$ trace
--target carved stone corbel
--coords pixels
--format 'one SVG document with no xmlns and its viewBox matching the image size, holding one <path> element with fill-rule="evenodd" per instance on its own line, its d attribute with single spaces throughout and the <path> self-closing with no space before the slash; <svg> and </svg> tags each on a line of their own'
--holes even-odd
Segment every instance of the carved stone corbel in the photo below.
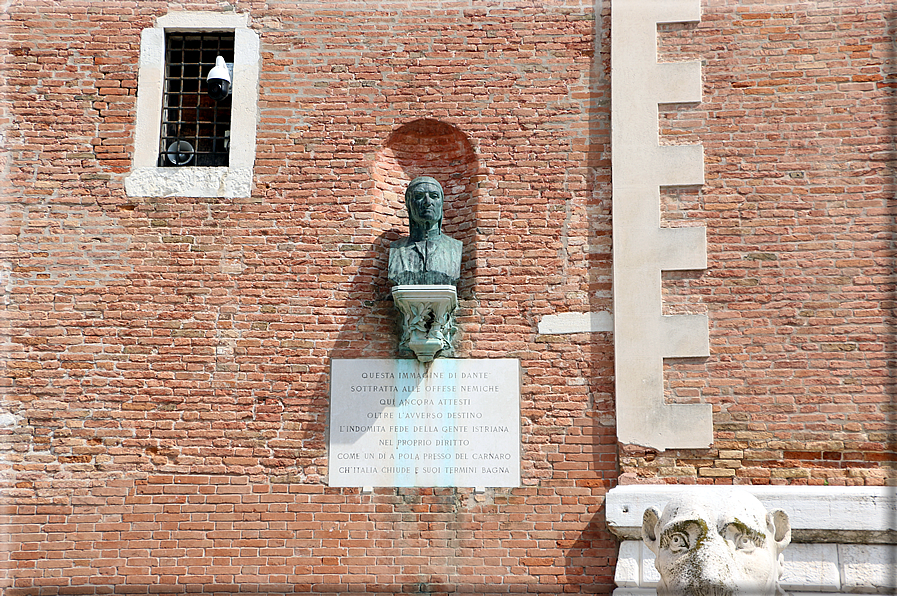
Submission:
<svg viewBox="0 0 897 596">
<path fill-rule="evenodd" d="M 399 285 L 392 288 L 392 294 L 396 306 L 402 315 L 400 319 L 401 333 L 399 345 L 400 350 L 411 350 L 421 363 L 431 362 L 437 354 L 450 355 L 452 351 L 452 340 L 456 331 L 454 312 L 457 306 L 457 289 L 451 285 Z"/>
</svg>

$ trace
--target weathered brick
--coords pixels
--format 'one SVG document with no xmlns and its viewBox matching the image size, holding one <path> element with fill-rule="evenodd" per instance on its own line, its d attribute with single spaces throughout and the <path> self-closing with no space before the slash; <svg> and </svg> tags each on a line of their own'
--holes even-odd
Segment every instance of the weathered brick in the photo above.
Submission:
<svg viewBox="0 0 897 596">
<path fill-rule="evenodd" d="M 662 189 L 663 226 L 707 226 L 709 270 L 663 273 L 666 314 L 706 312 L 710 321 L 711 357 L 664 363 L 667 399 L 714 405 L 714 447 L 664 452 L 615 444 L 612 332 L 539 336 L 537 324 L 547 313 L 612 311 L 609 24 L 612 2 L 413 3 L 407 0 L 300 3 L 233 1 L 233 11 L 249 14 L 262 43 L 258 143 L 251 199 L 137 198 L 124 196 L 123 180 L 131 168 L 140 31 L 168 10 L 167 3 L 112 0 L 12 3 L 2 17 L 5 48 L 0 252 L 9 342 L 4 345 L 4 406 L 20 423 L 3 431 L 2 450 L 16 481 L 3 486 L 11 571 L 5 590 L 64 592 L 240 590 L 310 592 L 318 588 L 394 592 L 453 591 L 611 592 L 616 543 L 602 523 L 602 495 L 618 482 L 876 485 L 893 480 L 893 249 L 893 76 L 886 67 L 892 30 L 883 1 L 864 0 L 817 12 L 813 3 L 768 3 L 761 12 L 734 0 L 706 3 L 700 25 L 662 24 L 658 35 L 661 60 L 701 59 L 705 97 L 699 105 L 660 107 L 662 143 L 703 143 L 707 183 L 701 188 Z M 393 310 L 385 277 L 386 247 L 404 231 L 403 184 L 419 172 L 437 176 L 447 187 L 446 231 L 467 246 L 460 290 L 460 358 L 519 358 L 522 364 L 523 486 L 515 490 L 429 489 L 339 489 L 326 486 L 329 358 L 394 357 Z M 222 10 L 214 0 L 190 0 L 177 10 Z"/>
</svg>

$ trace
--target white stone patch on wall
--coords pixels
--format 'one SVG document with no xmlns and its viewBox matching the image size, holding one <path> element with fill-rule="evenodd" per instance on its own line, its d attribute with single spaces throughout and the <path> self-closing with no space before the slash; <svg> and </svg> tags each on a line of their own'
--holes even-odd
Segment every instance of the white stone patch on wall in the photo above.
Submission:
<svg viewBox="0 0 897 596">
<path fill-rule="evenodd" d="M 0 450 L 0 479 L 9 480 L 16 478 L 17 474 L 12 462 L 9 458 L 12 451 L 9 449 Z M 14 432 L 19 423 L 22 418 L 9 411 L 4 408 L 0 408 L 0 430 L 4 431 L 7 436 L 10 432 Z"/>
<path fill-rule="evenodd" d="M 18 423 L 18 417 L 11 413 L 5 410 L 0 410 L 0 429 L 5 429 L 14 428 Z"/>
<path fill-rule="evenodd" d="M 664 404 L 663 358 L 709 356 L 708 319 L 702 315 L 662 316 L 661 272 L 665 270 L 691 270 L 707 268 L 706 228 L 660 228 L 660 187 L 704 184 L 703 148 L 699 145 L 660 146 L 657 109 L 660 103 L 700 103 L 702 94 L 700 62 L 657 63 L 657 23 L 700 21 L 700 0 L 623 0 L 612 5 L 611 70 L 612 92 L 613 284 L 617 435 L 620 442 L 663 450 L 677 448 L 705 448 L 713 444 L 712 411 L 710 404 Z"/>
<path fill-rule="evenodd" d="M 549 315 L 545 315 L 538 324 L 538 334 L 547 335 L 600 332 L 609 332 L 613 330 L 613 319 L 611 313 L 604 311 L 596 312 L 569 312 Z"/>
<path fill-rule="evenodd" d="M 247 198 L 251 196 L 253 171 L 256 149 L 256 132 L 258 120 L 258 91 L 260 67 L 260 42 L 258 34 L 248 28 L 249 16 L 245 14 L 211 12 L 177 11 L 158 18 L 155 27 L 142 30 L 138 77 L 137 115 L 132 171 L 124 180 L 127 196 L 161 197 L 165 196 Z M 178 31 L 234 31 L 234 57 L 229 158 L 229 167 L 195 167 L 165 168 L 157 167 L 161 129 L 164 72 L 165 30 Z"/>
<path fill-rule="evenodd" d="M 13 264 L 7 260 L 0 262 L 0 302 L 4 307 L 8 307 L 11 303 L 11 295 L 13 288 L 13 279 L 12 274 Z M 0 237 L 1 241 L 13 241 L 17 239 L 11 236 L 7 238 Z M 2 337 L 6 340 L 8 334 L 4 333 Z"/>
</svg>

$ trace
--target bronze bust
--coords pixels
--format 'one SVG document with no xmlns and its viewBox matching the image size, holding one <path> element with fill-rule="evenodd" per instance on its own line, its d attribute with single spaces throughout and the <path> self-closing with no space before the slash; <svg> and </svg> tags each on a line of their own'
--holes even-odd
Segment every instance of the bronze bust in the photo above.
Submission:
<svg viewBox="0 0 897 596">
<path fill-rule="evenodd" d="M 422 176 L 414 179 L 405 190 L 405 201 L 408 213 L 410 235 L 391 243 L 389 254 L 388 280 L 395 285 L 457 285 L 460 275 L 462 242 L 441 233 L 444 195 L 441 185 L 434 178 Z"/>
</svg>

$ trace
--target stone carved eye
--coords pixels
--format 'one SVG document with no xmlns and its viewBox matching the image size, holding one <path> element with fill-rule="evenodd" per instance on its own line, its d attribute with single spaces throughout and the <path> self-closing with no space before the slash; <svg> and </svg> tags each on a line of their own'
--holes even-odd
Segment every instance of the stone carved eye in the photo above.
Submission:
<svg viewBox="0 0 897 596">
<path fill-rule="evenodd" d="M 763 544 L 763 535 L 758 535 L 737 524 L 729 524 L 722 533 L 723 536 L 735 549 L 744 553 L 750 553 Z"/>
<path fill-rule="evenodd" d="M 674 553 L 679 553 L 688 550 L 689 546 L 688 536 L 685 533 L 677 532 L 669 535 L 669 549 Z"/>
<path fill-rule="evenodd" d="M 748 552 L 752 552 L 756 546 L 752 538 L 747 535 L 742 533 L 737 533 L 734 537 L 733 541 L 736 549 Z"/>
</svg>

